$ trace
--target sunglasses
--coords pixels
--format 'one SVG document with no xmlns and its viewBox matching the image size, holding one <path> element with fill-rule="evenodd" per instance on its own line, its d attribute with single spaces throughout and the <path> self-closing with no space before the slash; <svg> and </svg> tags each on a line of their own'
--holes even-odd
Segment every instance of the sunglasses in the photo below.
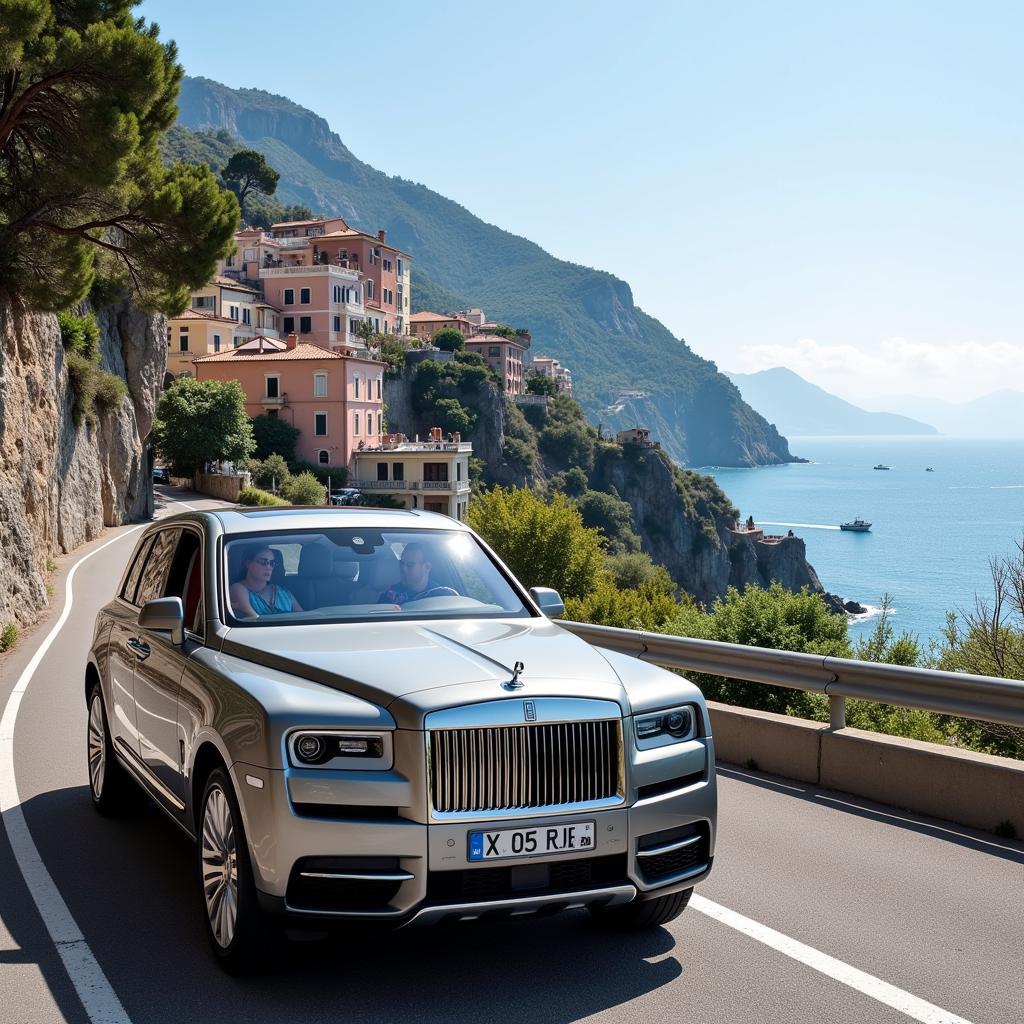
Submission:
<svg viewBox="0 0 1024 1024">
<path fill-rule="evenodd" d="M 404 559 L 399 561 L 400 567 L 409 569 L 418 566 L 423 565 L 425 561 L 409 561 Z"/>
<path fill-rule="evenodd" d="M 272 567 L 276 565 L 276 559 L 270 558 L 255 558 L 250 561 L 254 563 L 266 567 Z"/>
</svg>

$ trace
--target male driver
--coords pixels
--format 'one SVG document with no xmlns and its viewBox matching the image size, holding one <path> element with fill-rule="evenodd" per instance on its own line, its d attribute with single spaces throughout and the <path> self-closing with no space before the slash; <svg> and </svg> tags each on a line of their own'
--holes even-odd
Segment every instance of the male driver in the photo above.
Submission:
<svg viewBox="0 0 1024 1024">
<path fill-rule="evenodd" d="M 377 603 L 387 603 L 400 605 L 430 597 L 451 596 L 458 596 L 458 592 L 450 587 L 431 584 L 430 578 L 432 563 L 426 557 L 426 553 L 422 544 L 416 542 L 405 545 L 399 562 L 400 570 L 400 581 L 380 595 Z"/>
</svg>

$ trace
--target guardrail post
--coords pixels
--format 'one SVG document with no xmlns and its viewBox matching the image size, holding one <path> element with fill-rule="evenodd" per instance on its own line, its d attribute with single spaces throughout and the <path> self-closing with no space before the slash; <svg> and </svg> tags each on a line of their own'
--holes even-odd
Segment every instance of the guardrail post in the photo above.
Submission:
<svg viewBox="0 0 1024 1024">
<path fill-rule="evenodd" d="M 829 694 L 829 703 L 830 729 L 835 730 L 846 728 L 846 719 L 845 696 Z"/>
</svg>

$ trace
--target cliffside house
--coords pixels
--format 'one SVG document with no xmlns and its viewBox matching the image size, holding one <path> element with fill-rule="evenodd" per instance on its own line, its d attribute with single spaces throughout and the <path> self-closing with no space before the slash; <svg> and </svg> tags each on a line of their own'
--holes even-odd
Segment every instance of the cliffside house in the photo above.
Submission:
<svg viewBox="0 0 1024 1024">
<path fill-rule="evenodd" d="M 279 417 L 300 430 L 296 448 L 297 459 L 318 465 L 353 468 L 353 453 L 361 446 L 377 446 L 380 442 L 383 411 L 383 363 L 361 356 L 345 355 L 303 342 L 293 333 L 284 340 L 261 337 L 221 353 L 195 358 L 193 364 L 197 380 L 239 380 L 246 394 L 246 412 L 251 418 L 262 414 Z"/>
<path fill-rule="evenodd" d="M 489 335 L 481 334 L 466 340 L 465 347 L 467 351 L 478 352 L 489 366 L 501 375 L 505 392 L 513 397 L 524 393 L 524 355 L 528 344 L 520 338 L 511 339 L 498 335 Z"/>
<path fill-rule="evenodd" d="M 403 435 L 384 435 L 378 444 L 355 450 L 355 471 L 352 484 L 365 494 L 384 493 L 402 501 L 407 508 L 417 508 L 442 513 L 464 521 L 470 493 L 469 472 L 469 458 L 472 453 L 472 444 L 461 440 L 458 434 L 445 436 L 440 427 L 433 427 L 428 439 L 410 441 Z"/>
<path fill-rule="evenodd" d="M 643 448 L 660 448 L 660 443 L 650 438 L 650 429 L 636 427 L 617 432 L 616 437 L 616 441 L 621 445 L 630 444 L 638 445 Z"/>
<path fill-rule="evenodd" d="M 414 337 L 428 342 L 441 329 L 456 329 L 467 339 L 477 333 L 478 328 L 472 321 L 457 314 L 448 315 L 427 311 L 422 311 L 409 316 L 409 333 Z"/>
<path fill-rule="evenodd" d="M 563 365 L 555 358 L 543 356 L 535 356 L 527 369 L 527 375 L 534 373 L 556 380 L 559 393 L 572 397 L 573 393 L 572 375 L 569 367 Z"/>
</svg>

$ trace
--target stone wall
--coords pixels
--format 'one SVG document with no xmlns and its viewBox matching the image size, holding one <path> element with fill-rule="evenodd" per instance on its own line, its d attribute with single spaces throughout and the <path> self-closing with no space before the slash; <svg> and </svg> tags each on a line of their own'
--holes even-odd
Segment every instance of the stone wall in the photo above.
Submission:
<svg viewBox="0 0 1024 1024">
<path fill-rule="evenodd" d="M 246 476 L 240 475 L 197 473 L 194 480 L 195 490 L 199 493 L 230 502 L 237 502 L 241 489 L 245 486 Z"/>
<path fill-rule="evenodd" d="M 74 425 L 65 359 L 55 316 L 37 315 L 0 303 L 0 625 L 10 621 L 28 625 L 48 603 L 45 582 L 47 560 L 96 538 L 104 527 L 151 517 L 153 510 L 151 470 L 145 446 L 151 427 L 165 363 L 165 323 L 162 317 L 145 314 L 126 303 L 97 311 L 101 334 L 101 367 L 127 380 L 129 395 L 117 410 L 99 415 L 96 424 Z"/>
</svg>

